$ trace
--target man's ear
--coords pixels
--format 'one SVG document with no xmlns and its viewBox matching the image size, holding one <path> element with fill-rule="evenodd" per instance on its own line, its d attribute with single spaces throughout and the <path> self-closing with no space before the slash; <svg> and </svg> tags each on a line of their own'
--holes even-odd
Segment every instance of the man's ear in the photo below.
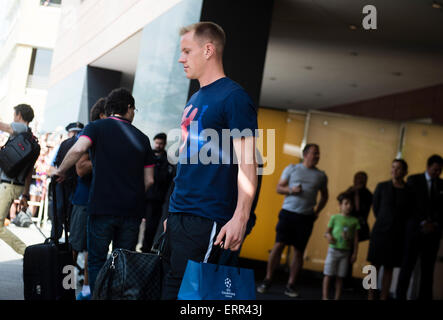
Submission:
<svg viewBox="0 0 443 320">
<path fill-rule="evenodd" d="M 204 47 L 204 54 L 206 59 L 208 59 L 215 54 L 215 49 L 216 51 L 214 44 L 210 43 L 206 43 Z"/>
</svg>

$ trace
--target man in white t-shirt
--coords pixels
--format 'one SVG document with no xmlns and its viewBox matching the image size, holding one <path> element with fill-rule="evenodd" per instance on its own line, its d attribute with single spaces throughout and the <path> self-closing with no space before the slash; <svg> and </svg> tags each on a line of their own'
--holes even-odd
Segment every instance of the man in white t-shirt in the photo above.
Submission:
<svg viewBox="0 0 443 320">
<path fill-rule="evenodd" d="M 27 245 L 4 226 L 4 222 L 8 214 L 11 205 L 15 199 L 20 198 L 20 205 L 27 208 L 27 200 L 29 200 L 29 189 L 32 176 L 32 167 L 26 172 L 22 172 L 15 178 L 10 178 L 0 169 L 0 239 L 4 241 L 18 253 L 23 255 Z M 28 130 L 28 126 L 34 117 L 33 109 L 28 104 L 21 104 L 14 107 L 14 121 L 10 124 L 0 122 L 0 131 L 8 132 L 11 138 L 17 135 Z"/>
<path fill-rule="evenodd" d="M 286 245 L 290 245 L 294 247 L 294 257 L 290 267 L 290 273 L 285 292 L 286 295 L 292 297 L 298 297 L 298 293 L 295 289 L 294 285 L 303 264 L 303 254 L 307 244 L 313 228 L 314 222 L 318 217 L 320 212 L 325 206 L 328 200 L 327 177 L 325 173 L 316 167 L 320 158 L 319 146 L 315 144 L 307 144 L 303 151 L 303 162 L 296 165 L 292 164 L 286 167 L 277 186 L 277 192 L 286 196 L 281 210 L 279 214 L 279 219 L 276 229 L 276 241 L 269 257 L 267 268 L 266 276 L 263 282 L 256 290 L 260 293 L 264 293 L 270 288 L 273 273 L 280 261 L 282 252 Z M 318 191 L 321 195 L 320 202 L 315 209 Z"/>
</svg>

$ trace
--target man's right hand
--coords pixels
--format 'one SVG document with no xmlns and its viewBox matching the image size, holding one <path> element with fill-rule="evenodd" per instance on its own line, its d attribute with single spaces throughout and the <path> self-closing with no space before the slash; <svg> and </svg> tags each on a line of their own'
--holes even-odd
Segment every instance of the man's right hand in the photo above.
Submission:
<svg viewBox="0 0 443 320">
<path fill-rule="evenodd" d="M 25 212 L 26 212 L 27 209 L 29 205 L 28 206 L 28 201 L 25 197 L 21 196 L 19 204 L 19 209 Z"/>
<path fill-rule="evenodd" d="M 57 169 L 52 176 L 55 177 L 56 177 L 56 182 L 59 183 L 63 182 L 66 178 L 66 173 L 62 171 L 59 170 L 61 169 Z"/>
<path fill-rule="evenodd" d="M 293 187 L 289 190 L 291 190 L 291 195 L 297 195 L 301 193 L 302 193 L 302 186 L 300 183 L 300 185 Z"/>
<path fill-rule="evenodd" d="M 336 243 L 336 239 L 330 234 L 328 233 L 327 232 L 326 237 L 328 240 L 329 244 L 334 244 Z"/>
</svg>

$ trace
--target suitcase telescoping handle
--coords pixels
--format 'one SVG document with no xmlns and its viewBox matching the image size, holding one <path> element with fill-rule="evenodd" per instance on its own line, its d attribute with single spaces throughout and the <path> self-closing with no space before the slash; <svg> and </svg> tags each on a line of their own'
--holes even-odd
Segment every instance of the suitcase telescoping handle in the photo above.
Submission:
<svg viewBox="0 0 443 320">
<path fill-rule="evenodd" d="M 53 210 L 54 228 L 55 238 L 48 238 L 47 240 L 51 241 L 52 240 L 55 244 L 59 244 L 59 240 L 57 237 L 57 228 L 59 221 L 58 222 L 57 209 L 57 196 L 56 189 L 58 176 L 54 174 L 51 178 L 50 188 L 52 192 Z M 62 235 L 64 230 L 65 232 L 65 243 L 69 245 L 69 240 L 67 228 L 67 221 L 68 217 L 66 212 L 64 212 L 64 223 L 62 223 Z M 63 186 L 60 188 L 62 193 L 61 195 L 63 200 L 64 198 L 64 190 Z"/>
</svg>

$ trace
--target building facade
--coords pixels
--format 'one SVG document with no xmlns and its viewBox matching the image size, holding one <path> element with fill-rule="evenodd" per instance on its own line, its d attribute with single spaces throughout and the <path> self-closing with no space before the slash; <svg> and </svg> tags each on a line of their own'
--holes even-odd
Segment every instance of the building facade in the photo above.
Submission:
<svg viewBox="0 0 443 320">
<path fill-rule="evenodd" d="M 57 30 L 60 18 L 60 1 L 22 0 L 6 0 L 1 2 L 0 21 L 0 115 L 1 121 L 10 122 L 12 119 L 14 106 L 21 103 L 29 103 L 35 110 L 35 119 L 32 124 L 33 128 L 37 130 L 41 129 L 46 101 L 52 55 L 56 40 Z"/>
<path fill-rule="evenodd" d="M 227 31 L 234 30 L 240 21 L 249 22 L 249 26 L 238 32 L 229 32 L 229 39 L 225 56 L 227 72 L 243 74 L 243 84 L 241 77 L 239 82 L 246 87 L 251 86 L 258 102 L 263 67 L 273 1 L 264 1 L 253 10 L 243 0 L 231 16 L 227 15 L 229 6 L 219 1 L 187 0 L 132 0 L 124 1 L 64 0 L 62 5 L 61 20 L 51 71 L 49 95 L 46 107 L 44 131 L 53 131 L 57 126 L 76 120 L 87 122 L 90 109 L 99 98 L 107 95 L 109 91 L 117 87 L 125 87 L 133 93 L 139 111 L 133 123 L 149 136 L 178 127 L 183 107 L 191 91 L 195 89 L 195 85 L 187 80 L 178 61 L 180 53 L 179 33 L 180 27 L 204 20 L 219 21 Z M 260 32 L 256 33 L 262 40 L 258 42 L 260 49 L 258 55 L 232 62 L 230 58 L 236 52 L 245 32 L 253 33 L 251 29 L 259 27 Z M 241 69 L 235 68 L 240 64 L 254 71 L 247 78 Z M 257 16 L 251 15 L 248 19 L 244 18 L 248 11 L 264 16 L 262 20 L 256 20 Z M 242 43 L 242 48 L 247 49 L 247 43 Z"/>
</svg>

